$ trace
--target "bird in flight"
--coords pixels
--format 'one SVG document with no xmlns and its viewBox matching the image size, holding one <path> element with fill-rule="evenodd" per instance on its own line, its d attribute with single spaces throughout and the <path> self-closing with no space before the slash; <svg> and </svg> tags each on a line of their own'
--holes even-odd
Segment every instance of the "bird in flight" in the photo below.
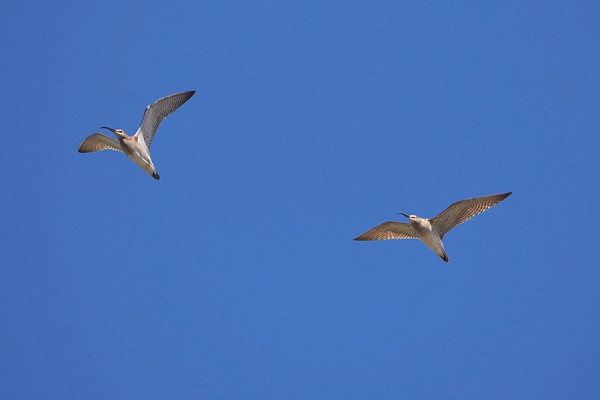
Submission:
<svg viewBox="0 0 600 400">
<path fill-rule="evenodd" d="M 153 138 L 161 122 L 169 115 L 191 98 L 195 91 L 188 91 L 164 97 L 146 107 L 141 124 L 136 133 L 132 136 L 127 135 L 122 129 L 115 129 L 107 127 L 100 128 L 109 130 L 115 134 L 118 141 L 100 133 L 95 133 L 85 139 L 79 146 L 78 152 L 83 153 L 94 152 L 107 149 L 123 152 L 139 166 L 147 172 L 154 178 L 158 180 L 160 177 L 152 161 L 149 150 Z"/>
<path fill-rule="evenodd" d="M 455 227 L 465 222 L 502 201 L 513 193 L 511 192 L 506 193 L 469 199 L 456 202 L 452 204 L 446 209 L 435 217 L 428 219 L 402 213 L 397 213 L 407 217 L 410 223 L 405 223 L 390 221 L 381 224 L 353 239 L 355 240 L 362 241 L 379 240 L 400 239 L 420 239 L 441 258 L 445 262 L 449 261 L 442 242 L 445 234 Z"/>
</svg>

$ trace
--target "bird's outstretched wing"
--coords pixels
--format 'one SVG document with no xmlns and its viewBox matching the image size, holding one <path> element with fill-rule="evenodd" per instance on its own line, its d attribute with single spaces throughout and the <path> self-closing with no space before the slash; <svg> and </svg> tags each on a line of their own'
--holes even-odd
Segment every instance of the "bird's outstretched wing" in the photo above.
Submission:
<svg viewBox="0 0 600 400">
<path fill-rule="evenodd" d="M 83 140 L 79 147 L 78 151 L 81 153 L 93 152 L 108 149 L 118 151 L 123 151 L 121 147 L 119 142 L 111 138 L 100 133 L 95 133 Z"/>
<path fill-rule="evenodd" d="M 494 195 L 476 198 L 455 202 L 442 212 L 436 216 L 430 219 L 433 229 L 443 238 L 446 233 L 455 227 L 465 222 L 484 211 L 499 203 L 509 196 L 512 192 Z"/>
<path fill-rule="evenodd" d="M 160 124 L 163 120 L 165 118 L 186 102 L 196 91 L 188 91 L 161 98 L 152 104 L 146 107 L 142 122 L 135 135 L 135 136 L 142 137 L 147 148 L 149 149 L 154 136 Z"/>
<path fill-rule="evenodd" d="M 410 224 L 391 221 L 389 221 L 379 225 L 355 238 L 353 239 L 360 241 L 378 240 L 401 239 L 419 239 L 417 234 Z"/>
</svg>

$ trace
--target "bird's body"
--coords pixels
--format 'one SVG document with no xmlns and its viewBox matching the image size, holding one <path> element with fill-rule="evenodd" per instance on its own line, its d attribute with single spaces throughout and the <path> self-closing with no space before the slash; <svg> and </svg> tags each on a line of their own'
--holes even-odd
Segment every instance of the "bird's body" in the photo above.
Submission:
<svg viewBox="0 0 600 400">
<path fill-rule="evenodd" d="M 148 149 L 138 139 L 136 136 L 127 136 L 120 138 L 119 136 L 119 142 L 124 153 L 139 166 L 158 180 L 160 178 L 152 161 Z"/>
<path fill-rule="evenodd" d="M 79 153 L 93 152 L 108 149 L 123 152 L 139 166 L 156 179 L 160 179 L 150 155 L 149 149 L 154 136 L 162 120 L 172 113 L 189 99 L 196 91 L 189 91 L 172 95 L 159 99 L 154 103 L 146 107 L 142 122 L 135 135 L 130 136 L 120 129 L 114 129 L 106 127 L 101 128 L 111 130 L 117 137 L 118 141 L 99 133 L 96 133 L 86 138 L 79 146 Z"/>
<path fill-rule="evenodd" d="M 472 218 L 476 215 L 488 209 L 497 204 L 509 196 L 512 192 L 507 193 L 470 199 L 456 202 L 451 205 L 441 213 L 430 219 L 417 217 L 416 215 L 408 215 L 400 213 L 409 219 L 409 223 L 403 223 L 392 221 L 383 223 L 355 238 L 360 241 L 371 240 L 406 239 L 420 239 L 444 261 L 448 262 L 449 260 L 444 248 L 442 240 L 445 234 L 453 228 Z"/>
<path fill-rule="evenodd" d="M 445 261 L 448 262 L 449 260 L 446 253 L 441 239 L 439 234 L 433 227 L 429 219 L 421 218 L 414 216 L 414 218 L 410 220 L 410 226 L 417 234 L 420 239 L 432 250 Z"/>
</svg>

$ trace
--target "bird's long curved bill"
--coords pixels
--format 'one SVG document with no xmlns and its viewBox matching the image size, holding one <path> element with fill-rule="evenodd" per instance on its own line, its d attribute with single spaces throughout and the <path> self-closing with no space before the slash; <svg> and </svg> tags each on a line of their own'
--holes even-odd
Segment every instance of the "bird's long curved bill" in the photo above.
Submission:
<svg viewBox="0 0 600 400">
<path fill-rule="evenodd" d="M 105 129 L 109 130 L 114 133 L 115 133 L 115 130 L 109 127 L 100 127 L 100 129 Z"/>
<path fill-rule="evenodd" d="M 409 218 L 409 215 L 405 214 L 401 212 L 396 213 L 404 216 L 407 218 Z"/>
</svg>

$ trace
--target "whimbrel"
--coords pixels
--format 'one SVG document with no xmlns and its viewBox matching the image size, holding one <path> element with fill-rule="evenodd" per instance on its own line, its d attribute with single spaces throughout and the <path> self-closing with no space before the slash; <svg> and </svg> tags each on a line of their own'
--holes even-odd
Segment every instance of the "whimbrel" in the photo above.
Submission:
<svg viewBox="0 0 600 400">
<path fill-rule="evenodd" d="M 84 140 L 80 145 L 78 151 L 81 153 L 93 152 L 108 149 L 123 152 L 139 166 L 157 180 L 160 178 L 152 161 L 149 150 L 153 138 L 162 120 L 172 113 L 189 99 L 196 91 L 188 91 L 161 98 L 152 104 L 146 107 L 142 122 L 135 135 L 131 136 L 127 135 L 123 130 L 106 127 L 101 127 L 101 129 L 107 129 L 113 132 L 117 136 L 118 141 L 111 138 L 100 133 L 95 133 Z"/>
<path fill-rule="evenodd" d="M 357 237 L 354 240 L 364 241 L 371 240 L 406 239 L 420 239 L 441 258 L 445 262 L 449 261 L 442 242 L 444 235 L 453 228 L 465 222 L 484 211 L 499 203 L 509 196 L 512 192 L 476 198 L 455 202 L 442 212 L 433 218 L 421 218 L 415 215 L 409 215 L 402 213 L 398 213 L 409 219 L 409 223 L 402 223 L 393 221 L 389 221 L 381 224 Z"/>
</svg>

